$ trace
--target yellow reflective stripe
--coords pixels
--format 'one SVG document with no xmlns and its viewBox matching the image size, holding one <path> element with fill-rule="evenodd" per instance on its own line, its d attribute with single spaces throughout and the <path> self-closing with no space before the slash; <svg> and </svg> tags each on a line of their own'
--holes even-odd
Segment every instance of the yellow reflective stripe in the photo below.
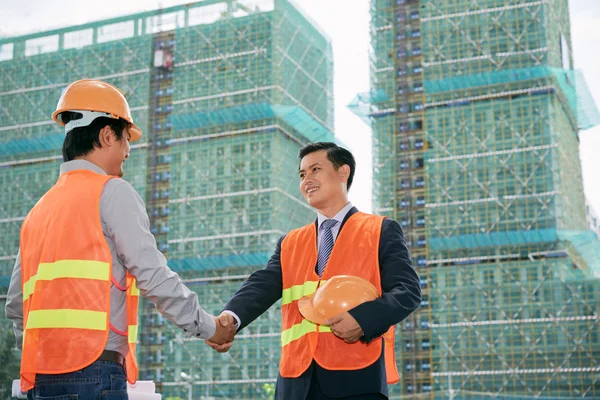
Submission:
<svg viewBox="0 0 600 400">
<path fill-rule="evenodd" d="M 33 275 L 28 281 L 23 284 L 23 301 L 26 301 L 33 292 L 34 290 L 35 284 L 37 280 L 37 275 Z"/>
<path fill-rule="evenodd" d="M 319 283 L 318 281 L 308 281 L 303 284 L 293 286 L 289 288 L 283 290 L 282 295 L 282 305 L 288 304 L 292 302 L 301 298 L 306 295 L 309 295 L 315 292 Z M 321 283 L 322 284 L 326 282 L 326 280 L 322 280 Z"/>
<path fill-rule="evenodd" d="M 282 332 L 281 339 L 282 347 L 296 340 L 309 333 L 317 331 L 317 325 L 305 319 L 300 323 L 295 325 Z M 332 332 L 329 326 L 318 325 L 318 332 L 321 333 Z"/>
<path fill-rule="evenodd" d="M 131 325 L 129 326 L 128 327 L 128 343 L 135 343 L 137 342 L 138 330 L 138 325 Z"/>
<path fill-rule="evenodd" d="M 130 296 L 139 296 L 139 289 L 138 289 L 136 280 L 134 279 L 131 284 Z"/>
<path fill-rule="evenodd" d="M 70 309 L 55 309 L 51 310 L 31 310 L 28 315 L 26 329 L 57 328 L 71 328 L 97 330 L 105 330 L 107 327 L 107 313 L 99 311 L 80 310 Z"/>
<path fill-rule="evenodd" d="M 34 292 L 35 284 L 38 280 L 49 281 L 62 278 L 68 278 L 89 279 L 107 281 L 110 279 L 110 264 L 106 262 L 87 260 L 60 260 L 53 263 L 40 263 L 37 274 L 31 277 L 23 286 L 23 297 L 24 301 L 28 299 L 30 295 Z"/>
<path fill-rule="evenodd" d="M 320 325 L 318 328 L 319 333 L 323 333 L 327 332 L 331 333 L 332 332 L 330 327 L 328 326 Z"/>
<path fill-rule="evenodd" d="M 281 342 L 283 347 L 292 342 L 311 332 L 316 332 L 316 325 L 308 320 L 304 319 L 301 323 L 293 325 L 293 326 L 283 331 L 281 335 Z"/>
</svg>

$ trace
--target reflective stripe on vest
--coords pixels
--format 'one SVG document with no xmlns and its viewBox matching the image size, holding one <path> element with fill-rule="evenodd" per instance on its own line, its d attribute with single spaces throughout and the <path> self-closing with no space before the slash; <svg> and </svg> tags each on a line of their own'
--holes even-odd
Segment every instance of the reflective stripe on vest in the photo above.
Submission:
<svg viewBox="0 0 600 400">
<path fill-rule="evenodd" d="M 281 341 L 282 347 L 287 345 L 295 340 L 299 339 L 305 335 L 313 332 L 317 332 L 317 325 L 305 319 L 301 323 L 293 325 L 293 326 L 283 331 L 281 335 Z M 320 325 L 318 328 L 318 333 L 331 332 L 331 330 L 328 326 L 324 326 Z"/>
<path fill-rule="evenodd" d="M 131 296 L 139 296 L 140 293 L 135 279 L 134 278 L 131 284 L 130 289 L 128 294 Z"/>
<path fill-rule="evenodd" d="M 72 328 L 96 330 L 105 330 L 107 326 L 107 313 L 99 311 L 80 310 L 68 309 L 59 309 L 55 310 L 34 310 L 29 312 L 25 330 L 33 329 L 56 328 Z"/>
<path fill-rule="evenodd" d="M 138 334 L 138 325 L 129 325 L 128 328 L 128 343 L 136 343 Z"/>
<path fill-rule="evenodd" d="M 303 284 L 293 286 L 282 291 L 282 305 L 286 305 L 303 297 L 314 293 L 319 285 L 319 281 L 308 281 Z M 326 280 L 320 280 L 321 284 L 325 284 Z"/>
<path fill-rule="evenodd" d="M 37 281 L 49 281 L 62 278 L 93 279 L 105 281 L 110 279 L 110 264 L 100 261 L 80 260 L 62 260 L 52 263 L 40 263 L 37 274 L 32 276 L 28 281 L 23 284 L 23 301 L 27 300 L 33 292 Z"/>
</svg>

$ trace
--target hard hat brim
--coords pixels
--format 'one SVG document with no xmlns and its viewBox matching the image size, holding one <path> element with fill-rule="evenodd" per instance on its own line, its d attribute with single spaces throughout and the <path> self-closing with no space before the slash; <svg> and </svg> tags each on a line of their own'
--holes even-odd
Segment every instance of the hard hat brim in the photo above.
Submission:
<svg viewBox="0 0 600 400">
<path fill-rule="evenodd" d="M 134 142 L 142 137 L 142 131 L 136 124 L 132 123 L 129 126 L 128 131 L 130 135 L 130 142 Z"/>
<path fill-rule="evenodd" d="M 312 322 L 321 325 L 326 325 L 325 322 L 329 319 L 317 312 L 314 308 L 311 303 L 312 298 L 314 294 L 302 297 L 298 302 L 298 306 L 299 310 L 303 317 Z"/>
</svg>

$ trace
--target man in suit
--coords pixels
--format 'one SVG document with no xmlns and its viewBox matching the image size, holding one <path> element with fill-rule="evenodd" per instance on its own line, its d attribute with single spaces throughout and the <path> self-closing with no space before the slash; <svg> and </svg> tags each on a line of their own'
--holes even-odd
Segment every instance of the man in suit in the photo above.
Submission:
<svg viewBox="0 0 600 400">
<path fill-rule="evenodd" d="M 289 400 L 323 399 L 387 399 L 390 377 L 386 377 L 386 364 L 396 374 L 395 361 L 387 359 L 382 336 L 393 326 L 407 317 L 421 304 L 420 281 L 413 267 L 400 225 L 396 221 L 358 211 L 347 199 L 355 171 L 355 159 L 349 151 L 329 142 L 309 143 L 300 150 L 300 189 L 307 202 L 318 211 L 316 222 L 290 232 L 279 240 L 275 251 L 265 269 L 254 272 L 225 306 L 222 315 L 229 315 L 231 323 L 236 323 L 238 332 L 262 314 L 278 300 L 282 298 L 282 354 L 275 398 Z M 323 281 L 342 274 L 358 276 L 370 281 L 378 289 L 381 296 L 375 300 L 364 303 L 327 321 L 326 325 L 317 325 L 303 318 L 298 309 L 298 300 L 303 296 L 313 294 Z M 221 345 L 206 342 L 218 352 L 228 351 L 232 343 Z"/>
</svg>

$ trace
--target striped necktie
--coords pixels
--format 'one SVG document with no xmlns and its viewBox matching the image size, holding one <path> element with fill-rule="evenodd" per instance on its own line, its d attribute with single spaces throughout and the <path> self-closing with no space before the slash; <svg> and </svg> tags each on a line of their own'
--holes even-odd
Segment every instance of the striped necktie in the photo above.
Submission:
<svg viewBox="0 0 600 400">
<path fill-rule="evenodd" d="M 332 236 L 331 228 L 335 226 L 339 221 L 332 219 L 327 219 L 321 224 L 322 232 L 320 242 L 317 265 L 317 274 L 321 277 L 329 258 L 334 245 L 333 234 Z"/>
</svg>

